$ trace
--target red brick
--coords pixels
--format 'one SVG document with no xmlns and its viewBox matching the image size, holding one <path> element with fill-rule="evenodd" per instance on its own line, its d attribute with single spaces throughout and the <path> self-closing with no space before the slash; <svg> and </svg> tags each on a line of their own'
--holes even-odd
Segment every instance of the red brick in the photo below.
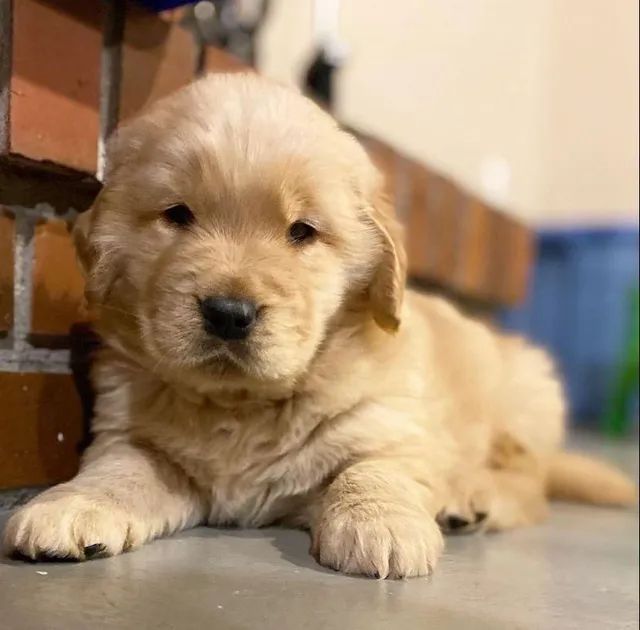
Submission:
<svg viewBox="0 0 640 630">
<path fill-rule="evenodd" d="M 14 259 L 13 255 L 14 223 L 12 216 L 0 207 L 0 337 L 11 328 L 13 317 L 13 275 Z"/>
<path fill-rule="evenodd" d="M 521 303 L 526 299 L 529 287 L 531 271 L 535 256 L 535 243 L 532 232 L 524 226 L 514 221 L 512 225 L 510 241 L 511 247 L 511 261 L 508 266 L 509 272 L 504 284 L 504 303 L 511 305 L 516 305 Z"/>
<path fill-rule="evenodd" d="M 84 280 L 78 265 L 72 239 L 67 224 L 60 220 L 52 220 L 36 225 L 34 241 L 33 292 L 33 305 L 31 332 L 37 335 L 67 335 L 72 324 L 76 322 L 86 320 L 88 316 L 84 306 Z"/>
<path fill-rule="evenodd" d="M 427 185 L 429 173 L 422 165 L 410 161 L 407 165 L 408 201 L 408 206 L 405 210 L 406 216 L 406 239 L 409 273 L 413 278 L 424 279 L 428 276 L 429 254 L 430 241 L 433 237 L 429 230 L 427 208 Z"/>
<path fill-rule="evenodd" d="M 454 281 L 456 290 L 466 296 L 481 298 L 483 294 L 494 293 L 490 288 L 489 264 L 492 256 L 491 239 L 491 217 L 493 210 L 475 198 L 470 198 L 463 208 L 464 220 L 460 237 L 457 262 Z"/>
<path fill-rule="evenodd" d="M 127 119 L 155 100 L 170 93 L 187 84 L 194 78 L 196 66 L 196 48 L 193 35 L 178 23 L 182 12 L 178 10 L 155 14 L 129 4 L 127 11 L 122 52 L 122 75 L 120 105 L 120 119 Z"/>
<path fill-rule="evenodd" d="M 6 488 L 49 484 L 66 480 L 73 476 L 78 466 L 78 446 L 83 436 L 83 420 L 81 406 L 71 376 L 50 374 L 26 374 L 0 373 L 0 398 L 2 405 L 0 428 L 0 488 Z"/>
<path fill-rule="evenodd" d="M 518 303 L 524 299 L 528 286 L 528 275 L 533 259 L 534 250 L 532 233 L 511 217 L 495 210 L 491 214 L 490 225 L 490 237 L 491 257 L 489 261 L 488 281 L 493 299 L 502 304 L 513 305 Z"/>
<path fill-rule="evenodd" d="M 429 234 L 427 273 L 438 282 L 449 286 L 453 284 L 460 235 L 464 229 L 464 219 L 461 215 L 461 207 L 464 201 L 464 192 L 448 178 L 435 174 L 430 174 L 427 183 L 427 194 L 426 207 L 428 236 Z"/>
<path fill-rule="evenodd" d="M 65 166 L 88 172 L 95 172 L 100 117 L 98 112 L 103 10 L 103 2 L 79 0 L 19 0 L 13 3 L 14 13 L 13 73 L 11 83 L 11 102 L 10 151 L 37 160 L 49 160 Z"/>
</svg>

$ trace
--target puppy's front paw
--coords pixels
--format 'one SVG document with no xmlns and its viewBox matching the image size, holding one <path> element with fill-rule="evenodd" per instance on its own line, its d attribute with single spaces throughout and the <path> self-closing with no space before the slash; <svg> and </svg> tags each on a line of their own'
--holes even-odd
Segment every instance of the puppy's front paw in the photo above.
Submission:
<svg viewBox="0 0 640 630">
<path fill-rule="evenodd" d="M 118 554 L 143 542 L 142 527 L 108 499 L 91 497 L 65 489 L 54 488 L 35 499 L 12 515 L 6 526 L 3 539 L 4 552 L 35 560 L 46 559 L 60 559 L 81 560 Z"/>
<path fill-rule="evenodd" d="M 431 517 L 425 514 L 386 515 L 370 520 L 361 520 L 348 513 L 323 518 L 312 530 L 312 554 L 320 564 L 350 574 L 358 574 L 382 578 L 400 578 L 427 575 L 432 572 L 443 549 L 443 540 L 439 527 Z"/>
</svg>

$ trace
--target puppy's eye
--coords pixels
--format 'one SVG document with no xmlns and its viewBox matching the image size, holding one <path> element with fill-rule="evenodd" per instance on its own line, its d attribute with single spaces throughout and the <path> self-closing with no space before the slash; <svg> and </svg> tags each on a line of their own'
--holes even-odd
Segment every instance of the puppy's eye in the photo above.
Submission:
<svg viewBox="0 0 640 630">
<path fill-rule="evenodd" d="M 303 221 L 294 221 L 289 228 L 289 240 L 293 243 L 297 244 L 307 242 L 309 242 L 314 239 L 317 233 L 316 229 L 311 225 Z"/>
<path fill-rule="evenodd" d="M 193 223 L 195 219 L 194 215 L 187 205 L 183 204 L 177 204 L 172 206 L 171 206 L 163 211 L 163 216 L 166 221 L 172 225 L 180 227 L 185 227 Z"/>
</svg>

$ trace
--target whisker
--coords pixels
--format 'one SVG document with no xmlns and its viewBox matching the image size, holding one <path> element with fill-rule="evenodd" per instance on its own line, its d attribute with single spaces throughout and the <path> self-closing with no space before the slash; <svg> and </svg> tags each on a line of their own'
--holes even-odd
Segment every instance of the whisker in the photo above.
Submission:
<svg viewBox="0 0 640 630">
<path fill-rule="evenodd" d="M 124 309 L 110 305 L 103 304 L 100 308 L 102 309 L 120 313 L 133 317 L 137 320 L 140 320 L 140 315 L 132 311 L 128 311 Z"/>
</svg>

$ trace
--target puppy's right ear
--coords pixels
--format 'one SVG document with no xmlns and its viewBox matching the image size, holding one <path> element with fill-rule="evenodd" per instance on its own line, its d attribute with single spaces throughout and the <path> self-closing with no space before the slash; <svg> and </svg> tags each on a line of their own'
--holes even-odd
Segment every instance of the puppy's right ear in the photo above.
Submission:
<svg viewBox="0 0 640 630">
<path fill-rule="evenodd" d="M 73 238 L 79 263 L 86 282 L 85 291 L 85 296 L 90 306 L 103 302 L 113 281 L 115 265 L 111 255 L 105 257 L 99 245 L 96 227 L 97 218 L 100 213 L 100 207 L 103 196 L 104 187 L 94 201 L 91 207 L 77 216 L 73 230 Z"/>
<path fill-rule="evenodd" d="M 85 279 L 89 278 L 96 254 L 92 245 L 90 236 L 94 209 L 92 205 L 89 209 L 79 214 L 74 224 L 73 231 L 73 239 L 78 260 Z"/>
</svg>

